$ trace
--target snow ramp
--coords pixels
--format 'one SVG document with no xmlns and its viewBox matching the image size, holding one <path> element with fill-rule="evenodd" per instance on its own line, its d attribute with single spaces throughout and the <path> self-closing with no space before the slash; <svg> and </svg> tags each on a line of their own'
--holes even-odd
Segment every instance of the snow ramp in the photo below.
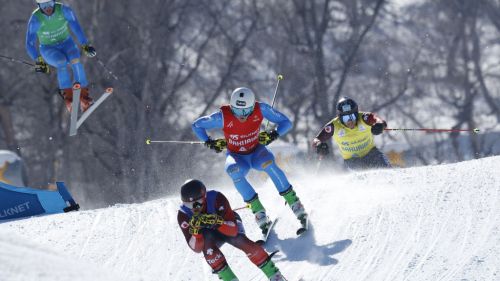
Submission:
<svg viewBox="0 0 500 281">
<path fill-rule="evenodd" d="M 256 188 L 270 216 L 281 217 L 266 246 L 267 251 L 280 250 L 274 259 L 288 281 L 331 280 L 500 280 L 500 156 L 454 164 L 320 176 L 290 177 L 306 208 L 310 213 L 311 230 L 300 238 L 295 235 L 298 223 L 270 182 Z M 218 280 L 204 260 L 202 255 L 190 252 L 177 225 L 176 216 L 179 200 L 176 196 L 139 204 L 119 205 L 108 208 L 48 216 L 0 224 L 0 280 L 152 280 Z M 225 245 L 221 248 L 239 280 L 265 280 L 264 275 L 237 249 Z M 242 209 L 241 213 L 249 238 L 257 239 L 259 235 L 249 211 Z M 234 208 L 242 205 L 241 199 L 232 187 L 223 187 Z"/>
</svg>

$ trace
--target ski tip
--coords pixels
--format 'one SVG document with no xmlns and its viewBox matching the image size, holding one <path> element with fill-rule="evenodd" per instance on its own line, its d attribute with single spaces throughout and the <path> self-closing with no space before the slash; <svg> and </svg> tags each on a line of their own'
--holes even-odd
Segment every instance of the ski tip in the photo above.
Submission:
<svg viewBox="0 0 500 281">
<path fill-rule="evenodd" d="M 113 93 L 114 89 L 111 87 L 107 88 L 106 87 L 105 93 L 109 94 Z"/>
<path fill-rule="evenodd" d="M 75 83 L 73 86 L 73 89 L 76 90 L 81 89 L 81 85 L 79 83 Z"/>
<path fill-rule="evenodd" d="M 151 144 L 151 139 L 147 138 L 145 141 L 146 144 L 149 145 Z"/>
<path fill-rule="evenodd" d="M 307 229 L 305 228 L 301 228 L 296 231 L 296 235 L 300 236 L 301 235 L 307 231 Z"/>
<path fill-rule="evenodd" d="M 280 252 L 280 250 L 276 250 L 270 253 L 269 254 L 269 258 L 271 258 L 279 252 Z"/>
</svg>

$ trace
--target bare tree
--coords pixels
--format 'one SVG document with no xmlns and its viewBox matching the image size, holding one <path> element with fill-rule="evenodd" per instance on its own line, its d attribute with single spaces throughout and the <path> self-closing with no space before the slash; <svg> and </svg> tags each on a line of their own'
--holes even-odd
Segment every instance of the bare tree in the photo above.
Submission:
<svg viewBox="0 0 500 281">
<path fill-rule="evenodd" d="M 141 201 L 173 191 L 186 177 L 200 177 L 209 181 L 221 179 L 223 161 L 212 157 L 209 151 L 198 145 L 147 146 L 144 142 L 147 137 L 158 139 L 193 140 L 191 124 L 197 117 L 217 110 L 236 86 L 250 86 L 261 101 L 271 101 L 277 74 L 283 74 L 286 78 L 280 85 L 276 107 L 292 119 L 294 128 L 283 140 L 299 144 L 308 142 L 321 126 L 335 115 L 334 105 L 340 96 L 347 95 L 358 100 L 363 111 L 374 111 L 386 118 L 391 126 L 438 126 L 445 124 L 455 128 L 486 127 L 486 133 L 499 129 L 490 119 L 500 120 L 498 85 L 500 81 L 493 51 L 498 45 L 500 7 L 496 1 L 419 1 L 399 12 L 390 1 L 368 0 L 252 1 L 168 0 L 89 1 L 66 0 L 75 12 L 86 34 L 99 53 L 97 58 L 82 58 L 90 83 L 91 95 L 96 98 L 108 87 L 114 87 L 115 93 L 86 121 L 76 137 L 68 137 L 68 115 L 58 94 L 55 74 L 37 74 L 28 66 L 7 61 L 0 70 L 0 99 L 1 145 L 21 153 L 27 165 L 32 186 L 43 186 L 56 180 L 64 180 L 85 206 L 100 206 L 112 203 Z M 484 156 L 494 152 L 492 142 L 485 136 L 467 137 L 463 135 L 389 133 L 380 138 L 385 143 L 405 143 L 412 149 L 415 160 L 421 163 L 436 163 Z M 21 0 L 0 5 L 0 24 L 7 29 L 0 42 L 1 54 L 29 61 L 24 46 L 24 36 L 28 19 L 35 6 L 32 0 Z"/>
</svg>

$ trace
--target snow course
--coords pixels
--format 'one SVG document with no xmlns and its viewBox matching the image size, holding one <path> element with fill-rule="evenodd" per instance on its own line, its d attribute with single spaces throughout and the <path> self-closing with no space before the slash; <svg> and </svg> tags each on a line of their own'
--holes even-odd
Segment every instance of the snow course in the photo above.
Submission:
<svg viewBox="0 0 500 281">
<path fill-rule="evenodd" d="M 311 212 L 309 232 L 298 238 L 294 235 L 299 224 L 269 181 L 257 189 L 270 216 L 280 216 L 279 221 L 266 246 L 267 251 L 280 250 L 274 259 L 284 275 L 289 281 L 304 280 L 371 280 L 500 280 L 500 165 L 500 157 L 492 157 L 460 163 L 403 169 L 371 171 L 323 176 L 298 176 L 290 178 L 307 210 Z M 185 243 L 176 221 L 179 198 L 173 197 L 138 204 L 118 205 L 107 208 L 47 216 L 0 224 L 0 280 L 44 281 L 123 280 L 218 280 L 200 254 L 193 253 Z M 265 280 L 264 275 L 238 250 L 226 245 L 221 248 L 239 280 Z M 248 237 L 255 240 L 260 237 L 249 210 L 241 210 Z M 232 186 L 222 188 L 234 208 L 244 204 Z"/>
</svg>

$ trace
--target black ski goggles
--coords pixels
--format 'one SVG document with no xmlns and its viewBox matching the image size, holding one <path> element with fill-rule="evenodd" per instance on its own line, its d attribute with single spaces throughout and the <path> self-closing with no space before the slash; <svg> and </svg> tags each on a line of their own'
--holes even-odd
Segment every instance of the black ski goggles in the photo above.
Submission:
<svg viewBox="0 0 500 281">
<path fill-rule="evenodd" d="M 187 202 L 183 202 L 183 205 L 188 208 L 192 210 L 193 209 L 199 209 L 203 207 L 204 199 L 204 197 L 202 197 L 193 201 Z"/>
<path fill-rule="evenodd" d="M 350 121 L 356 121 L 357 119 L 357 114 L 353 113 L 349 114 L 343 115 L 340 116 L 343 123 L 346 123 Z"/>
</svg>

